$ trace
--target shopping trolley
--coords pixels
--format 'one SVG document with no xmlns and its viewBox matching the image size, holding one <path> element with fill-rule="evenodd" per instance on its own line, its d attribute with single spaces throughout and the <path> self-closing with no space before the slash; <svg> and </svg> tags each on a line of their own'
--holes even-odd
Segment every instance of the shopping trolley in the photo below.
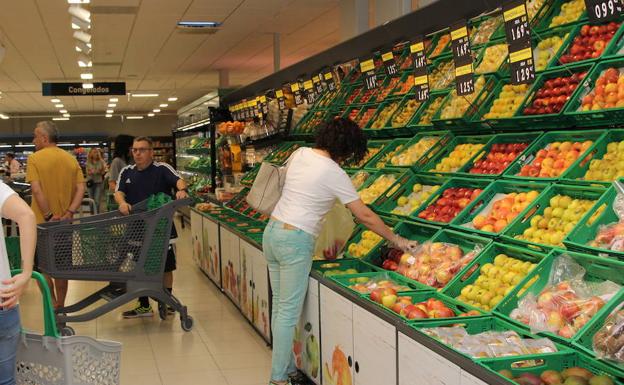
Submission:
<svg viewBox="0 0 624 385">
<path fill-rule="evenodd" d="M 58 332 L 49 289 L 45 280 L 41 274 L 34 272 L 33 277 L 37 282 L 43 296 L 44 335 L 22 330 L 16 357 L 16 385 L 30 385 L 34 384 L 43 385 L 118 385 L 120 381 L 120 368 L 122 344 L 118 342 L 97 340 L 89 337 L 77 336 L 69 336 L 61 337 Z M 17 274 L 21 270 L 13 270 L 12 274 Z"/>
<path fill-rule="evenodd" d="M 107 286 L 101 289 L 72 305 L 56 309 L 56 317 L 63 335 L 73 335 L 74 331 L 66 322 L 82 322 L 92 320 L 141 296 L 151 297 L 159 302 L 159 315 L 162 320 L 167 318 L 167 306 L 180 314 L 181 328 L 189 332 L 193 326 L 193 318 L 187 313 L 187 308 L 163 287 L 163 277 L 166 257 L 171 233 L 173 215 L 177 208 L 189 204 L 192 199 L 186 199 L 160 203 L 157 196 L 132 206 L 132 213 L 126 217 L 117 211 L 59 222 L 50 222 L 39 225 L 36 254 L 37 266 L 40 270 L 53 278 L 76 280 L 110 282 Z M 103 305 L 82 313 L 76 313 L 101 300 L 106 301 Z M 154 209 L 154 202 L 161 206 Z"/>
</svg>

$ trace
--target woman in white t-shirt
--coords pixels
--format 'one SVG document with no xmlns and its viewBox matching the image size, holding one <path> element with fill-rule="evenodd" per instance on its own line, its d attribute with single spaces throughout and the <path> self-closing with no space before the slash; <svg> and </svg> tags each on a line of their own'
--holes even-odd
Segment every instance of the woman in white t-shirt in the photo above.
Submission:
<svg viewBox="0 0 624 385">
<path fill-rule="evenodd" d="M 0 212 L 2 217 L 15 221 L 18 225 L 20 233 L 20 246 L 22 261 L 22 273 L 11 277 L 10 268 L 3 231 L 0 226 L 0 384 L 15 384 L 14 376 L 16 364 L 15 360 L 20 329 L 20 323 L 19 310 L 17 305 L 19 298 L 30 280 L 32 274 L 36 239 L 36 222 L 35 215 L 27 204 L 9 187 L 4 183 L 0 181 Z"/>
<path fill-rule="evenodd" d="M 349 119 L 336 119 L 317 129 L 315 148 L 304 147 L 294 152 L 290 159 L 282 195 L 273 212 L 263 235 L 263 248 L 268 264 L 271 285 L 273 294 L 272 321 L 273 342 L 271 384 L 295 384 L 299 381 L 292 351 L 292 344 L 295 326 L 299 320 L 307 288 L 308 276 L 310 272 L 315 241 L 321 227 L 321 220 L 330 210 L 336 199 L 348 207 L 360 223 L 400 248 L 406 250 L 412 247 L 413 243 L 393 233 L 376 214 L 362 202 L 349 177 L 338 164 L 346 159 L 353 158 L 356 162 L 362 159 L 367 151 L 367 141 L 361 129 Z"/>
</svg>

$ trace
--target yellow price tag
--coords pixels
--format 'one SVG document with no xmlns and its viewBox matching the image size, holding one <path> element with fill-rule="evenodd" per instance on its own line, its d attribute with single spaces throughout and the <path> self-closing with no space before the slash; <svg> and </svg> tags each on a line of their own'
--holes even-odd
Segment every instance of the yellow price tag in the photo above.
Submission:
<svg viewBox="0 0 624 385">
<path fill-rule="evenodd" d="M 467 36 L 468 34 L 467 28 L 468 27 L 464 26 L 451 32 L 451 39 L 453 40 L 457 40 Z"/>
<path fill-rule="evenodd" d="M 463 75 L 469 74 L 473 72 L 473 67 L 472 63 L 456 68 L 455 72 L 455 76 L 458 77 L 462 76 Z"/>
<path fill-rule="evenodd" d="M 421 43 L 417 43 L 410 45 L 410 53 L 414 54 L 415 53 L 419 52 L 424 51 L 424 42 L 419 42 Z"/>
<path fill-rule="evenodd" d="M 313 82 L 315 83 L 319 83 L 320 81 L 320 79 L 318 75 L 317 75 L 313 77 Z"/>
<path fill-rule="evenodd" d="M 312 89 L 313 85 L 312 81 L 310 80 L 306 80 L 304 83 L 304 88 L 305 90 L 309 90 Z"/>
<path fill-rule="evenodd" d="M 526 15 L 526 9 L 524 4 L 523 4 L 509 10 L 505 11 L 503 15 L 504 17 L 504 21 L 506 22 Z"/>
<path fill-rule="evenodd" d="M 416 86 L 429 83 L 428 82 L 428 76 L 426 75 L 422 75 L 424 76 L 419 76 L 414 78 L 414 85 Z"/>
<path fill-rule="evenodd" d="M 332 73 L 330 72 L 328 72 L 324 74 L 324 79 L 327 80 L 331 80 L 333 77 Z"/>
<path fill-rule="evenodd" d="M 375 66 L 374 65 L 374 61 L 373 59 L 369 59 L 360 63 L 361 72 L 366 72 L 374 70 Z"/>
<path fill-rule="evenodd" d="M 264 96 L 260 96 L 260 102 L 262 103 L 266 103 L 266 96 L 262 95 Z"/>
<path fill-rule="evenodd" d="M 387 52 L 382 55 L 382 60 L 385 62 L 392 60 L 394 57 L 392 53 L 393 52 Z"/>
<path fill-rule="evenodd" d="M 529 47 L 522 50 L 510 53 L 510 62 L 513 63 L 532 58 L 532 49 L 533 48 Z"/>
<path fill-rule="evenodd" d="M 281 90 L 276 90 L 275 93 L 277 98 L 282 98 L 284 95 L 282 90 L 280 89 Z"/>
<path fill-rule="evenodd" d="M 296 92 L 300 90 L 298 82 L 296 82 L 291 84 L 291 90 L 292 92 Z"/>
</svg>

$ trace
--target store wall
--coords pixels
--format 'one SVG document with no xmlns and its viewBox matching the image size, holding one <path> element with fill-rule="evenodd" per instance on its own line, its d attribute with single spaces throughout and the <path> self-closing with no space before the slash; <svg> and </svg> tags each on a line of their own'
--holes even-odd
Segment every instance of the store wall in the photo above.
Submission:
<svg viewBox="0 0 624 385">
<path fill-rule="evenodd" d="M 62 137 L 63 134 L 69 134 L 73 135 L 82 134 L 103 135 L 112 137 L 121 134 L 127 134 L 135 136 L 164 136 L 171 135 L 171 130 L 176 121 L 176 115 L 163 115 L 154 117 L 137 120 L 131 120 L 123 119 L 119 116 L 115 116 L 111 118 L 99 117 L 73 117 L 68 121 L 56 121 Z M 14 136 L 31 135 L 34 128 L 37 122 L 46 118 L 12 118 L 8 120 L 0 120 L 0 142 L 3 135 Z"/>
</svg>

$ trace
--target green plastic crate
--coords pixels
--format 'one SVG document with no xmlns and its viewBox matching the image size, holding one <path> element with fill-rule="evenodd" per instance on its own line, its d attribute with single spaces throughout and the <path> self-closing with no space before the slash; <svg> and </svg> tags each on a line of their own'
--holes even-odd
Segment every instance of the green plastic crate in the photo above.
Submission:
<svg viewBox="0 0 624 385">
<path fill-rule="evenodd" d="M 563 371 L 564 369 L 574 367 L 580 367 L 585 368 L 598 375 L 605 374 L 612 377 L 615 385 L 623 385 L 621 378 L 622 374 L 615 372 L 609 366 L 586 355 L 572 351 L 565 351 L 561 352 L 529 357 L 523 362 L 518 360 L 518 357 L 512 357 L 481 361 L 480 364 L 487 368 L 492 372 L 498 375 L 502 381 L 507 379 L 497 372 L 503 370 L 510 370 L 513 376 L 518 376 L 524 373 L 530 373 L 539 376 L 543 372 L 547 370 Z M 511 384 L 517 384 L 511 380 L 507 380 Z"/>
<path fill-rule="evenodd" d="M 401 76 L 400 80 L 396 87 L 390 93 L 389 97 L 403 97 L 409 95 L 413 95 L 414 83 L 414 78 L 412 66 L 410 66 L 408 70 L 403 70 Z M 400 92 L 402 84 L 406 84 L 408 87 L 406 92 Z M 407 47 L 406 50 L 407 55 L 412 55 L 409 51 L 409 47 Z"/>
<path fill-rule="evenodd" d="M 620 38 L 624 29 L 620 28 L 609 42 L 604 50 L 602 55 L 596 58 L 592 58 L 566 64 L 562 64 L 558 63 L 557 64 L 565 66 L 568 65 L 574 65 L 582 63 L 589 63 L 597 61 L 609 52 L 617 52 L 621 46 L 623 42 Z M 569 39 L 566 41 L 564 50 L 560 51 L 557 60 L 559 60 L 562 55 L 568 54 L 571 47 L 576 36 L 580 36 L 581 29 L 584 25 L 593 26 L 598 26 L 605 23 L 597 23 L 582 22 L 574 26 L 570 33 Z"/>
<path fill-rule="evenodd" d="M 317 271 L 327 277 L 331 276 L 344 274 L 345 273 L 337 274 L 332 274 L 331 272 L 339 271 L 343 272 L 348 269 L 353 269 L 357 270 L 357 273 L 379 271 L 378 268 L 360 259 L 337 259 L 335 260 L 318 260 L 313 262 L 312 270 Z"/>
<path fill-rule="evenodd" d="M 21 269 L 21 261 L 20 242 L 20 238 L 16 236 L 12 237 L 6 237 L 5 240 L 6 249 L 9 262 L 10 270 Z"/>
<path fill-rule="evenodd" d="M 484 59 L 486 54 L 486 51 L 489 47 L 497 45 L 503 45 L 507 46 L 506 40 L 504 39 L 499 39 L 493 40 L 484 45 L 477 59 L 474 63 L 475 76 L 488 75 L 495 76 L 497 81 L 500 79 L 509 79 L 509 59 L 508 55 L 502 60 L 498 68 L 492 71 L 480 73 L 476 71 Z"/>
<path fill-rule="evenodd" d="M 469 285 L 473 285 L 481 273 L 482 266 L 489 263 L 493 264 L 496 256 L 500 254 L 526 262 L 530 262 L 539 266 L 547 259 L 545 254 L 501 243 L 495 242 L 488 246 L 464 269 L 463 273 L 457 275 L 447 284 L 442 293 L 448 297 L 456 299 L 460 296 L 463 289 Z M 504 293 L 496 293 L 503 296 L 502 300 L 493 306 L 489 311 L 496 311 L 515 290 L 514 289 L 508 290 Z M 514 288 L 523 287 L 530 281 L 530 273 L 514 286 Z M 467 305 L 478 310 L 485 311 L 468 303 Z"/>
<path fill-rule="evenodd" d="M 613 59 L 600 61 L 593 68 L 581 84 L 574 98 L 572 98 L 564 112 L 564 114 L 574 121 L 580 126 L 592 127 L 593 126 L 611 126 L 624 123 L 624 108 L 616 108 L 594 111 L 581 111 L 582 99 L 593 91 L 596 81 L 605 69 L 612 67 L 618 68 L 624 67 L 624 58 L 621 57 Z"/>
<path fill-rule="evenodd" d="M 420 212 L 436 202 L 439 198 L 443 196 L 445 190 L 452 188 L 467 188 L 484 190 L 489 185 L 491 181 L 489 180 L 474 178 L 460 178 L 452 177 L 444 185 L 433 194 L 430 197 L 420 208 L 411 214 L 411 216 L 415 221 L 423 223 L 434 224 L 440 226 L 447 226 L 451 222 L 447 223 L 427 220 L 419 217 Z M 459 215 L 468 209 L 468 205 L 458 214 Z M 475 199 L 478 200 L 479 196 Z"/>
<path fill-rule="evenodd" d="M 408 128 L 410 128 L 412 133 L 416 133 L 422 130 L 427 130 L 433 128 L 433 124 L 431 121 L 436 114 L 449 91 L 437 91 L 435 92 L 431 92 L 428 100 L 422 103 L 420 108 L 414 115 L 408 124 Z M 430 109 L 431 107 L 431 111 L 429 119 L 429 123 L 422 122 L 425 116 L 426 111 Z"/>
<path fill-rule="evenodd" d="M 466 210 L 461 213 L 451 222 L 451 228 L 458 230 L 477 234 L 482 236 L 493 237 L 497 237 L 499 233 L 480 230 L 466 225 L 471 223 L 476 216 L 481 214 L 481 212 L 494 198 L 498 194 L 520 193 L 535 190 L 541 193 L 549 186 L 547 183 L 533 182 L 513 182 L 501 180 L 497 180 L 490 184 L 479 197 L 468 205 Z M 525 209 L 516 216 L 521 217 L 529 211 L 528 205 Z"/>
<path fill-rule="evenodd" d="M 368 178 L 360 188 L 358 191 L 361 195 L 362 191 L 373 184 L 376 180 L 384 175 L 394 175 L 396 178 L 394 183 L 384 191 L 372 202 L 368 203 L 370 206 L 377 207 L 378 201 L 386 194 L 390 194 L 409 178 L 409 174 L 403 170 L 380 170 L 375 173 Z"/>
<path fill-rule="evenodd" d="M 558 16 L 561 12 L 561 8 L 563 4 L 571 2 L 573 0 L 553 0 L 551 6 L 546 14 L 542 17 L 540 21 L 534 28 L 536 32 L 546 31 L 553 28 L 573 24 L 587 20 L 587 11 L 582 12 L 580 16 L 576 20 L 572 20 L 567 23 L 555 26 L 551 26 L 551 23 L 554 17 Z"/>
<path fill-rule="evenodd" d="M 475 97 L 469 104 L 465 112 L 461 117 L 451 118 L 442 118 L 441 115 L 445 106 L 451 102 L 454 99 L 458 98 L 456 90 L 451 90 L 436 113 L 432 120 L 433 125 L 440 128 L 460 131 L 469 129 L 474 125 L 473 120 L 474 117 L 477 113 L 480 105 L 485 102 L 485 101 L 496 86 L 497 80 L 494 76 L 488 75 L 478 75 L 474 74 L 474 80 L 476 84 L 478 77 L 484 76 L 485 82 L 482 89 L 478 93 L 475 89 Z"/>
<path fill-rule="evenodd" d="M 448 53 L 432 59 L 432 63 L 429 67 L 428 74 L 429 86 L 430 92 L 447 92 L 454 88 L 455 80 L 455 74 L 452 54 Z M 434 71 L 438 71 L 439 69 L 442 76 L 437 79 L 433 78 Z M 441 71 L 443 66 L 447 67 L 445 71 Z"/>
<path fill-rule="evenodd" d="M 294 151 L 305 144 L 305 142 L 299 141 L 291 141 L 280 144 L 278 148 L 265 157 L 264 161 L 282 165 Z"/>
<path fill-rule="evenodd" d="M 360 111 L 358 115 L 354 121 L 362 128 L 368 126 L 369 123 L 373 120 L 379 106 L 378 104 L 366 104 L 361 106 Z M 369 111 L 373 111 L 371 117 L 367 120 L 365 120 L 365 116 Z"/>
<path fill-rule="evenodd" d="M 398 290 L 399 293 L 407 293 L 416 290 L 420 290 L 425 293 L 431 293 L 430 288 L 417 282 L 410 280 L 403 276 L 389 271 L 374 271 L 365 273 L 340 275 L 336 275 L 328 277 L 331 280 L 346 288 L 352 290 L 363 298 L 368 298 L 370 293 L 365 293 L 352 289 L 351 286 L 357 283 L 365 283 L 366 281 L 362 282 L 358 282 L 357 279 L 374 279 L 377 277 L 383 276 L 398 285 L 405 287 L 405 290 Z"/>
<path fill-rule="evenodd" d="M 358 170 L 362 168 L 372 159 L 374 155 L 367 159 L 363 159 L 359 164 L 355 164 L 348 160 L 342 164 L 342 167 L 347 170 Z M 374 149 L 379 149 L 378 153 L 381 152 L 389 142 L 388 141 L 374 140 L 369 140 L 367 143 L 367 147 L 369 152 Z"/>
<path fill-rule="evenodd" d="M 493 40 L 500 39 L 505 37 L 504 24 L 503 15 L 498 12 L 492 12 L 486 15 L 476 17 L 468 21 L 469 34 L 472 47 L 477 47 L 486 45 Z M 498 18 L 497 25 L 493 30 L 491 34 L 488 36 L 484 42 L 475 42 L 475 32 L 471 29 L 476 27 L 478 32 L 484 22 L 488 22 L 494 18 Z"/>
<path fill-rule="evenodd" d="M 588 130 L 586 131 L 557 131 L 547 132 L 534 141 L 532 145 L 527 148 L 523 155 L 517 158 L 507 169 L 503 174 L 504 179 L 517 180 L 534 180 L 554 182 L 559 180 L 561 176 L 545 178 L 525 176 L 518 176 L 523 166 L 531 164 L 539 150 L 545 149 L 547 145 L 556 142 L 570 141 L 573 142 L 583 142 L 590 140 L 597 142 L 605 133 L 605 131 L 599 130 Z M 575 164 L 580 162 L 590 154 L 589 147 L 581 156 L 567 169 L 571 169 Z"/>
<path fill-rule="evenodd" d="M 533 56 L 536 62 L 536 73 L 542 73 L 542 72 L 559 68 L 561 65 L 558 60 L 560 56 L 564 51 L 573 37 L 572 32 L 574 28 L 574 25 L 569 25 L 550 29 L 537 35 L 533 34 L 532 38 Z M 562 43 L 557 50 L 553 52 L 553 54 L 548 61 L 545 67 L 540 69 L 537 68 L 537 58 L 539 54 L 538 44 L 542 41 L 555 36 L 562 38 Z"/>
<path fill-rule="evenodd" d="M 610 143 L 624 141 L 624 129 L 611 129 L 606 131 L 605 135 L 597 140 L 588 151 L 592 158 L 585 157 L 581 162 L 577 162 L 562 174 L 561 179 L 562 182 L 568 184 L 592 185 L 601 186 L 610 186 L 613 181 L 601 181 L 594 179 L 583 179 L 589 169 L 590 165 L 593 160 L 603 159 L 605 154 L 607 153 L 607 147 Z"/>
<path fill-rule="evenodd" d="M 406 73 L 399 72 L 392 76 L 386 76 L 383 85 L 376 90 L 375 95 L 371 99 L 372 102 L 377 103 L 382 103 L 387 100 L 396 98 L 401 99 L 405 94 L 393 95 L 393 93 L 396 88 L 401 82 L 402 79 L 407 77 L 409 75 Z"/>
<path fill-rule="evenodd" d="M 396 111 L 390 116 L 385 125 L 382 129 L 387 132 L 393 133 L 396 135 L 404 135 L 409 134 L 413 131 L 408 127 L 408 124 L 421 108 L 422 104 L 415 100 L 413 95 L 409 94 L 404 96 L 401 100 L 400 104 Z M 395 118 L 401 113 L 408 104 L 408 103 L 412 103 L 416 107 L 411 114 L 407 119 L 404 124 L 398 124 L 395 126 L 393 126 L 393 122 Z"/>
<path fill-rule="evenodd" d="M 397 206 L 397 202 L 399 198 L 410 195 L 412 193 L 414 184 L 421 184 L 424 186 L 440 186 L 437 188 L 442 188 L 447 179 L 437 176 L 432 175 L 414 174 L 410 172 L 408 179 L 403 183 L 391 194 L 384 194 L 376 201 L 376 211 L 383 215 L 397 218 L 402 220 L 409 219 L 409 214 L 405 215 L 401 213 L 394 213 L 393 211 Z M 425 200 L 416 208 L 412 211 L 417 211 L 422 205 L 427 203 L 429 200 Z"/>
<path fill-rule="evenodd" d="M 583 216 L 580 221 L 587 217 L 591 217 L 596 209 L 599 207 L 598 200 L 605 192 L 604 188 L 594 187 L 571 186 L 555 184 L 550 186 L 545 190 L 529 205 L 528 209 L 523 215 L 516 217 L 512 223 L 504 230 L 500 238 L 504 242 L 534 249 L 545 253 L 557 247 L 562 248 L 562 246 L 556 246 L 551 244 L 537 243 L 515 238 L 517 236 L 523 234 L 524 230 L 530 227 L 530 221 L 536 215 L 543 215 L 546 208 L 550 206 L 550 199 L 559 194 L 569 196 L 573 199 L 585 199 L 597 201 Z"/>
<path fill-rule="evenodd" d="M 450 142 L 453 137 L 448 131 L 435 131 L 431 132 L 424 132 L 417 134 L 406 143 L 403 150 L 396 155 L 400 156 L 414 145 L 418 144 L 423 139 L 431 137 L 435 137 L 439 138 L 433 146 L 422 153 L 420 157 L 411 165 L 404 165 L 398 164 L 398 159 L 394 165 L 392 159 L 386 162 L 386 168 L 394 168 L 401 169 L 418 168 L 427 163 L 431 157 L 435 156 L 440 151 Z"/>
<path fill-rule="evenodd" d="M 432 60 L 438 58 L 447 54 L 450 52 L 451 43 L 450 34 L 450 30 L 447 28 L 428 35 L 432 38 L 432 42 L 426 56 L 427 58 Z M 434 51 L 437 47 L 440 40 L 443 35 L 449 35 L 449 41 L 445 44 L 443 49 L 436 55 L 434 55 Z"/>
<path fill-rule="evenodd" d="M 601 226 L 619 222 L 619 219 L 614 210 L 613 204 L 617 195 L 615 187 L 611 186 L 599 199 L 595 207 L 604 207 L 603 212 L 597 216 L 590 215 L 583 218 L 568 235 L 564 240 L 564 243 L 568 249 L 587 253 L 598 256 L 618 258 L 624 262 L 624 252 L 605 249 L 589 245 L 589 242 L 594 240 Z"/>
<path fill-rule="evenodd" d="M 504 129 L 507 131 L 511 131 L 520 128 L 515 123 L 505 118 L 493 118 L 485 119 L 484 117 L 490 110 L 502 91 L 504 86 L 511 83 L 508 79 L 500 79 L 493 89 L 489 96 L 480 106 L 476 114 L 472 117 L 471 124 L 474 127 L 484 132 L 492 131 L 494 129 Z M 515 109 L 512 114 L 516 114 L 525 101 L 531 86 L 527 84 L 527 91 L 522 102 L 516 106 L 514 103 Z M 527 134 L 525 130 L 522 134 Z"/>
<path fill-rule="evenodd" d="M 441 151 L 439 151 L 425 163 L 421 165 L 417 164 L 413 166 L 413 171 L 442 176 L 450 176 L 461 170 L 464 165 L 468 163 L 472 164 L 473 158 L 480 152 L 478 151 L 467 161 L 455 171 L 443 172 L 434 170 L 435 166 L 438 164 L 452 152 L 453 152 L 458 145 L 465 144 L 482 144 L 484 148 L 495 136 L 489 135 L 481 135 L 477 136 L 473 135 L 465 135 L 461 136 L 454 136 L 445 146 Z"/>
<path fill-rule="evenodd" d="M 398 234 L 410 240 L 416 241 L 420 243 L 430 240 L 437 234 L 440 229 L 439 227 L 431 225 L 420 224 L 408 222 L 399 222 L 393 230 Z M 363 259 L 372 265 L 381 268 L 383 261 L 381 256 L 382 252 L 382 248 L 381 247 L 370 253 Z"/>
<path fill-rule="evenodd" d="M 534 83 L 526 97 L 523 104 L 517 111 L 513 117 L 500 119 L 506 127 L 512 126 L 529 130 L 540 130 L 569 127 L 572 122 L 570 118 L 564 115 L 564 111 L 571 102 L 579 93 L 582 87 L 579 84 L 564 105 L 560 112 L 556 113 L 536 115 L 525 115 L 524 112 L 525 107 L 533 103 L 536 94 L 542 87 L 545 81 L 559 77 L 566 77 L 583 72 L 591 70 L 593 64 L 587 63 L 585 64 L 570 65 L 560 69 L 545 71 L 539 75 L 537 75 Z"/>
<path fill-rule="evenodd" d="M 398 138 L 390 141 L 383 149 L 383 150 L 374 155 L 368 162 L 366 162 L 363 168 L 367 170 L 372 170 L 376 171 L 385 168 L 387 168 L 385 158 L 396 152 L 401 151 L 404 145 L 409 142 L 410 139 L 406 138 Z"/>
<path fill-rule="evenodd" d="M 349 245 L 359 243 L 362 238 L 362 233 L 368 229 L 362 225 L 358 225 L 351 236 L 347 241 L 345 245 L 344 254 L 344 258 L 367 260 L 369 259 L 368 256 L 375 252 L 386 242 L 383 238 L 376 244 L 364 255 L 360 257 L 356 256 L 349 251 Z M 386 220 L 384 221 L 388 226 L 393 227 L 397 224 L 392 222 L 395 220 Z"/>
<path fill-rule="evenodd" d="M 441 301 L 455 313 L 455 317 L 443 318 L 436 318 L 440 320 L 452 320 L 456 321 L 464 319 L 469 317 L 460 317 L 459 314 L 465 313 L 473 309 L 464 305 L 460 302 L 446 297 L 437 292 L 433 291 L 419 290 L 421 291 L 403 292 L 399 296 L 410 297 L 414 304 L 427 301 L 429 299 L 435 299 Z M 384 307 L 383 305 L 373 301 L 367 296 L 362 296 L 363 299 L 382 308 L 386 312 L 393 316 L 400 318 L 403 322 L 409 322 L 412 324 L 429 320 L 429 319 L 410 319 L 393 311 L 389 308 Z"/>
<path fill-rule="evenodd" d="M 410 130 L 405 127 L 390 127 L 387 123 L 398 109 L 401 104 L 401 99 L 389 99 L 379 105 L 373 117 L 369 121 L 364 131 L 368 137 L 390 137 L 408 135 Z M 394 104 L 396 108 L 385 120 L 384 118 L 381 128 L 372 128 L 372 126 L 383 112 L 391 107 Z"/>
<path fill-rule="evenodd" d="M 590 325 L 585 330 L 574 342 L 574 346 L 585 352 L 593 357 L 597 355 L 593 348 L 593 340 L 595 335 L 604 325 L 608 317 L 616 310 L 621 309 L 621 303 L 624 302 L 624 292 L 622 292 L 615 299 L 605 306 L 605 310 L 602 314 L 594 316 Z M 603 359 L 601 361 L 612 367 L 624 377 L 624 363 Z"/>
<path fill-rule="evenodd" d="M 455 173 L 453 174 L 464 177 L 471 177 L 473 176 L 481 178 L 496 178 L 500 177 L 511 167 L 513 162 L 499 174 L 481 174 L 469 173 L 475 162 L 476 162 L 487 156 L 491 150 L 494 144 L 525 143 L 529 144 L 523 151 L 519 153 L 516 159 L 526 155 L 529 148 L 543 133 L 541 132 L 530 132 L 528 133 L 519 133 L 497 134 L 468 162 Z"/>
<path fill-rule="evenodd" d="M 524 324 L 518 320 L 514 320 L 511 316 L 512 311 L 518 308 L 518 302 L 531 292 L 536 297 L 547 287 L 553 264 L 558 257 L 562 255 L 568 255 L 586 270 L 584 281 L 598 283 L 609 280 L 619 285 L 624 285 L 624 276 L 621 271 L 624 271 L 624 262 L 569 251 L 559 250 L 553 250 L 543 262 L 530 272 L 525 281 L 534 281 L 524 292 L 520 293 L 520 288 L 516 287 L 499 305 L 495 310 L 498 314 L 515 323 L 530 330 L 530 325 Z M 624 291 L 621 287 L 617 294 L 602 308 L 582 327 L 578 331 L 572 338 L 568 339 L 548 331 L 541 331 L 536 334 L 545 336 L 554 341 L 560 341 L 567 344 L 570 344 L 575 341 L 589 329 L 593 323 L 599 319 L 602 314 L 609 312 L 609 305 L 619 300 Z"/>
</svg>

